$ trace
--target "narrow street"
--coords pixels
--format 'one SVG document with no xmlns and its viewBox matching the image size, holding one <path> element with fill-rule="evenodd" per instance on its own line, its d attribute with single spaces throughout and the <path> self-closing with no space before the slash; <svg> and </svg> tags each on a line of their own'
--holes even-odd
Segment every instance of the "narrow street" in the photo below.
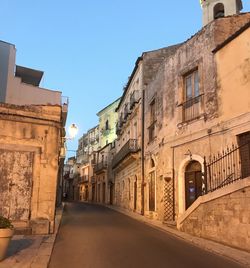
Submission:
<svg viewBox="0 0 250 268">
<path fill-rule="evenodd" d="M 50 263 L 49 268 L 113 268 L 141 267 L 145 268 L 168 267 L 172 268 L 183 267 L 200 267 L 204 268 L 209 267 L 217 268 L 227 267 L 225 268 L 242 267 L 237 264 L 225 258 L 215 255 L 149 226 L 102 206 L 80 203 L 68 203 L 65 208 L 61 224 L 55 244 Z"/>
</svg>

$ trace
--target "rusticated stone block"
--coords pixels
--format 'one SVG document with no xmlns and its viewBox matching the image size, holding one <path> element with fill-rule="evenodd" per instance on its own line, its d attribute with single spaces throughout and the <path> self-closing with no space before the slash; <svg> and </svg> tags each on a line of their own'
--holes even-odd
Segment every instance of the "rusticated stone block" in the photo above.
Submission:
<svg viewBox="0 0 250 268">
<path fill-rule="evenodd" d="M 32 229 L 32 234 L 38 235 L 47 234 L 49 233 L 49 230 L 50 224 L 48 219 L 39 218 L 41 219 L 32 220 L 30 224 Z"/>
</svg>

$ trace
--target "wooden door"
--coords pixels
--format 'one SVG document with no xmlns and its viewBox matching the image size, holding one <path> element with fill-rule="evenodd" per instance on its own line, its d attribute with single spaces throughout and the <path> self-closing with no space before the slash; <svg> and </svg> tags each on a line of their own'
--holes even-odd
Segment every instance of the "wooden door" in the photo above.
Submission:
<svg viewBox="0 0 250 268">
<path fill-rule="evenodd" d="M 150 174 L 149 185 L 149 211 L 155 211 L 156 206 L 155 205 L 155 200 L 156 202 L 155 195 L 155 186 L 156 188 L 155 179 L 155 172 L 151 172 Z"/>
<path fill-rule="evenodd" d="M 22 221 L 26 222 L 29 220 L 31 211 L 31 202 L 33 174 L 33 153 L 29 152 L 12 151 L 2 150 L 0 148 L 0 215 L 7 217 L 14 221 Z"/>
</svg>

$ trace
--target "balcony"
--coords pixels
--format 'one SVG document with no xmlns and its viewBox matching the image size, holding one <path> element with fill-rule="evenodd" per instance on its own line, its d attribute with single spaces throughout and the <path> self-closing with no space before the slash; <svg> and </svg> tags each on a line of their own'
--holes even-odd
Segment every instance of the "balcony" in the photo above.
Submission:
<svg viewBox="0 0 250 268">
<path fill-rule="evenodd" d="M 116 135 L 119 136 L 121 132 L 121 127 L 119 122 L 117 122 L 116 127 Z"/>
<path fill-rule="evenodd" d="M 95 176 L 92 176 L 91 179 L 91 183 L 94 184 L 95 182 Z"/>
<path fill-rule="evenodd" d="M 156 121 L 153 121 L 148 128 L 149 140 L 149 142 L 153 141 L 155 139 L 156 135 Z"/>
<path fill-rule="evenodd" d="M 107 128 L 109 129 L 102 129 L 101 132 L 102 135 L 105 136 L 109 135 L 111 132 L 111 128 Z"/>
<path fill-rule="evenodd" d="M 107 169 L 107 161 L 103 161 L 98 163 L 94 166 L 94 170 L 93 168 L 95 174 L 97 174 L 103 172 Z"/>
<path fill-rule="evenodd" d="M 137 90 L 133 92 L 130 96 L 130 109 L 132 110 L 135 105 L 135 104 L 139 102 L 139 90 L 138 92 Z"/>
<path fill-rule="evenodd" d="M 125 122 L 127 118 L 131 113 L 130 109 L 128 108 L 128 104 L 126 104 L 124 109 L 123 118 Z"/>
<path fill-rule="evenodd" d="M 89 175 L 84 175 L 80 177 L 79 182 L 80 183 L 85 183 L 89 182 Z"/>
<path fill-rule="evenodd" d="M 191 121 L 199 118 L 203 115 L 202 110 L 203 95 L 199 95 L 199 96 L 193 98 L 186 101 L 181 104 L 182 108 L 182 121 L 185 122 Z"/>
<path fill-rule="evenodd" d="M 130 139 L 120 150 L 114 157 L 112 163 L 112 167 L 113 169 L 119 165 L 124 159 L 130 156 L 134 156 L 132 155 L 136 153 L 140 150 L 139 148 L 137 139 Z"/>
</svg>

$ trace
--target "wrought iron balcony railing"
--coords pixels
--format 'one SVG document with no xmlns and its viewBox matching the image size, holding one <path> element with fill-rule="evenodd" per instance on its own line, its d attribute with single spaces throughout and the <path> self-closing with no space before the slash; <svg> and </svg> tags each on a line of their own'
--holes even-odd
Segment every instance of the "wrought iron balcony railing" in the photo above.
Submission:
<svg viewBox="0 0 250 268">
<path fill-rule="evenodd" d="M 93 171 L 94 169 L 94 173 L 96 173 L 101 172 L 107 169 L 107 161 L 104 161 L 100 162 L 95 165 Z"/>
<path fill-rule="evenodd" d="M 80 177 L 79 181 L 80 183 L 84 183 L 89 182 L 89 175 L 84 175 Z"/>
<path fill-rule="evenodd" d="M 182 107 L 182 121 L 185 122 L 197 119 L 198 118 L 202 115 L 202 109 L 203 95 L 199 95 L 199 96 L 193 98 L 186 101 L 179 105 L 183 106 Z"/>
<path fill-rule="evenodd" d="M 130 103 L 129 108 L 132 110 L 135 105 L 135 104 L 139 102 L 139 91 L 136 90 L 134 91 L 133 92 L 130 96 Z"/>
<path fill-rule="evenodd" d="M 139 148 L 137 139 L 130 139 L 119 151 L 114 157 L 112 163 L 112 168 L 114 168 L 128 156 L 134 153 L 136 153 L 140 150 Z"/>
</svg>

